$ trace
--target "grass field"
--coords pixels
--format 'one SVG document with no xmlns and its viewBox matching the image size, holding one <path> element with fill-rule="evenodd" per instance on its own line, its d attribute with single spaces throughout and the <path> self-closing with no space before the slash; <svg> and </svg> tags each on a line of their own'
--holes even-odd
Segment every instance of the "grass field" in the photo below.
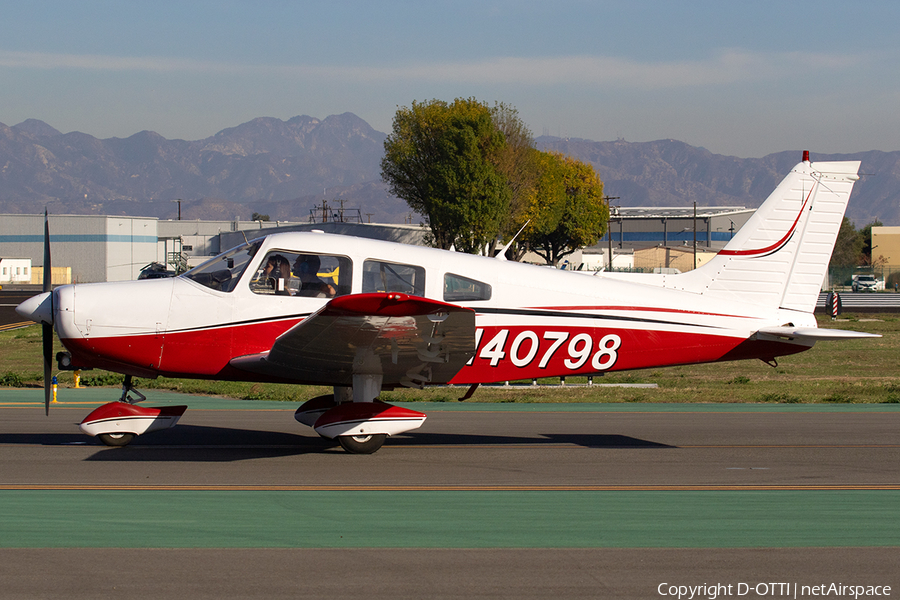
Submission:
<svg viewBox="0 0 900 600">
<path fill-rule="evenodd" d="M 849 403 L 900 403 L 900 317 L 893 315 L 846 315 L 834 323 L 827 317 L 819 317 L 819 325 L 882 334 L 883 338 L 837 342 L 820 342 L 810 351 L 781 358 L 774 368 L 758 360 L 662 368 L 611 374 L 593 379 L 595 384 L 616 383 L 655 383 L 659 388 L 610 387 L 599 385 L 578 387 L 553 385 L 496 387 L 482 386 L 471 400 L 482 402 L 688 402 Z M 136 382 L 139 389 L 160 389 L 237 398 L 299 402 L 332 391 L 324 387 L 242 383 L 160 378 L 155 380 L 142 379 Z M 0 333 L 0 387 L 41 387 L 41 330 L 38 325 Z M 382 393 L 385 401 L 457 401 L 466 388 L 441 386 L 422 390 L 400 390 Z M 82 380 L 85 385 L 121 386 L 121 376 L 101 371 L 85 371 Z M 73 386 L 72 372 L 58 373 L 60 387 Z M 585 383 L 585 378 L 569 377 L 566 384 Z M 557 378 L 538 382 L 542 384 L 558 384 Z M 57 341 L 55 351 L 62 349 Z"/>
</svg>

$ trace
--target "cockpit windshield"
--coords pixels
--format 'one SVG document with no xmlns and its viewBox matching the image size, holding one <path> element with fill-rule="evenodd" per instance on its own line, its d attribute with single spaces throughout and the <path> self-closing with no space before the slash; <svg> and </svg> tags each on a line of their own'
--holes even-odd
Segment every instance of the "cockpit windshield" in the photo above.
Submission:
<svg viewBox="0 0 900 600">
<path fill-rule="evenodd" d="M 201 264 L 183 275 L 208 288 L 224 292 L 230 292 L 235 288 L 243 273 L 250 261 L 256 254 L 263 240 L 255 240 L 234 248 Z"/>
</svg>

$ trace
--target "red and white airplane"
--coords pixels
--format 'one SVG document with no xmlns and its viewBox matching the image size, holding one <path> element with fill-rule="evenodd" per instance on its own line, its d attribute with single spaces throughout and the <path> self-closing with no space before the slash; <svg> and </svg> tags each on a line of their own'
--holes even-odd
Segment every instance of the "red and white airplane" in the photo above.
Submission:
<svg viewBox="0 0 900 600">
<path fill-rule="evenodd" d="M 240 245 L 175 278 L 63 286 L 25 301 L 17 309 L 21 315 L 43 323 L 46 335 L 53 326 L 67 351 L 60 359 L 69 368 L 101 368 L 127 375 L 121 399 L 94 410 L 80 427 L 110 445 L 125 445 L 136 435 L 175 424 L 185 409 L 136 407 L 131 377 L 176 377 L 330 385 L 335 393 L 310 400 L 297 409 L 296 418 L 326 438 L 336 438 L 349 452 L 370 453 L 380 448 L 386 437 L 419 428 L 426 415 L 378 401 L 381 390 L 448 383 L 473 385 L 491 382 L 588 374 L 673 365 L 755 358 L 767 361 L 809 349 L 818 341 L 876 335 L 817 328 L 813 311 L 860 163 L 856 162 L 809 162 L 807 153 L 748 222 L 710 262 L 693 271 L 677 275 L 569 272 L 428 248 L 316 232 L 275 234 Z M 50 350 L 45 348 L 45 374 L 49 375 Z"/>
</svg>

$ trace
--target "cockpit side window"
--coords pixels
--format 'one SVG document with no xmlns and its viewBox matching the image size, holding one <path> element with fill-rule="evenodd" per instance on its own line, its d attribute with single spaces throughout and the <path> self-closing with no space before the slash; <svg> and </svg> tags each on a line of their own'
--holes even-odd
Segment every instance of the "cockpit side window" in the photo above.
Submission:
<svg viewBox="0 0 900 600">
<path fill-rule="evenodd" d="M 223 292 L 230 292 L 234 289 L 247 266 L 259 249 L 262 239 L 241 245 L 230 250 L 205 262 L 184 274 L 183 276 L 211 289 Z"/>
<path fill-rule="evenodd" d="M 274 250 L 269 252 L 259 264 L 250 284 L 250 290 L 259 295 L 278 295 L 328 298 L 347 294 L 351 292 L 352 262 L 348 257 L 281 250 Z"/>
<path fill-rule="evenodd" d="M 425 269 L 420 266 L 372 260 L 365 260 L 363 268 L 363 293 L 382 292 L 399 292 L 419 296 L 424 296 L 425 286 Z"/>
<path fill-rule="evenodd" d="M 447 302 L 473 301 L 482 300 L 490 300 L 492 292 L 492 288 L 489 284 L 451 273 L 446 273 L 444 279 L 444 286 L 443 299 Z"/>
</svg>

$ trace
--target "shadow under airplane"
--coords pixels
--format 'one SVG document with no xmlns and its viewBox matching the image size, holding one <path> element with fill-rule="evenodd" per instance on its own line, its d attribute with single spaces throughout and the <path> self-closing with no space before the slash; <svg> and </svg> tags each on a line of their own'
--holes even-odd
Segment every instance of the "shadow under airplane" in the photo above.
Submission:
<svg viewBox="0 0 900 600">
<path fill-rule="evenodd" d="M 180 425 L 174 428 L 139 437 L 127 447 L 111 448 L 104 446 L 98 441 L 78 433 L 0 433 L 0 444 L 57 446 L 65 445 L 98 447 L 102 449 L 84 460 L 99 461 L 226 462 L 332 451 L 339 451 L 339 446 L 333 440 L 290 433 L 192 425 Z M 403 447 L 524 446 L 551 446 L 568 445 L 597 449 L 652 449 L 675 448 L 669 445 L 618 434 L 586 434 L 552 433 L 529 436 L 512 436 L 417 432 L 391 437 L 387 445 Z"/>
</svg>

